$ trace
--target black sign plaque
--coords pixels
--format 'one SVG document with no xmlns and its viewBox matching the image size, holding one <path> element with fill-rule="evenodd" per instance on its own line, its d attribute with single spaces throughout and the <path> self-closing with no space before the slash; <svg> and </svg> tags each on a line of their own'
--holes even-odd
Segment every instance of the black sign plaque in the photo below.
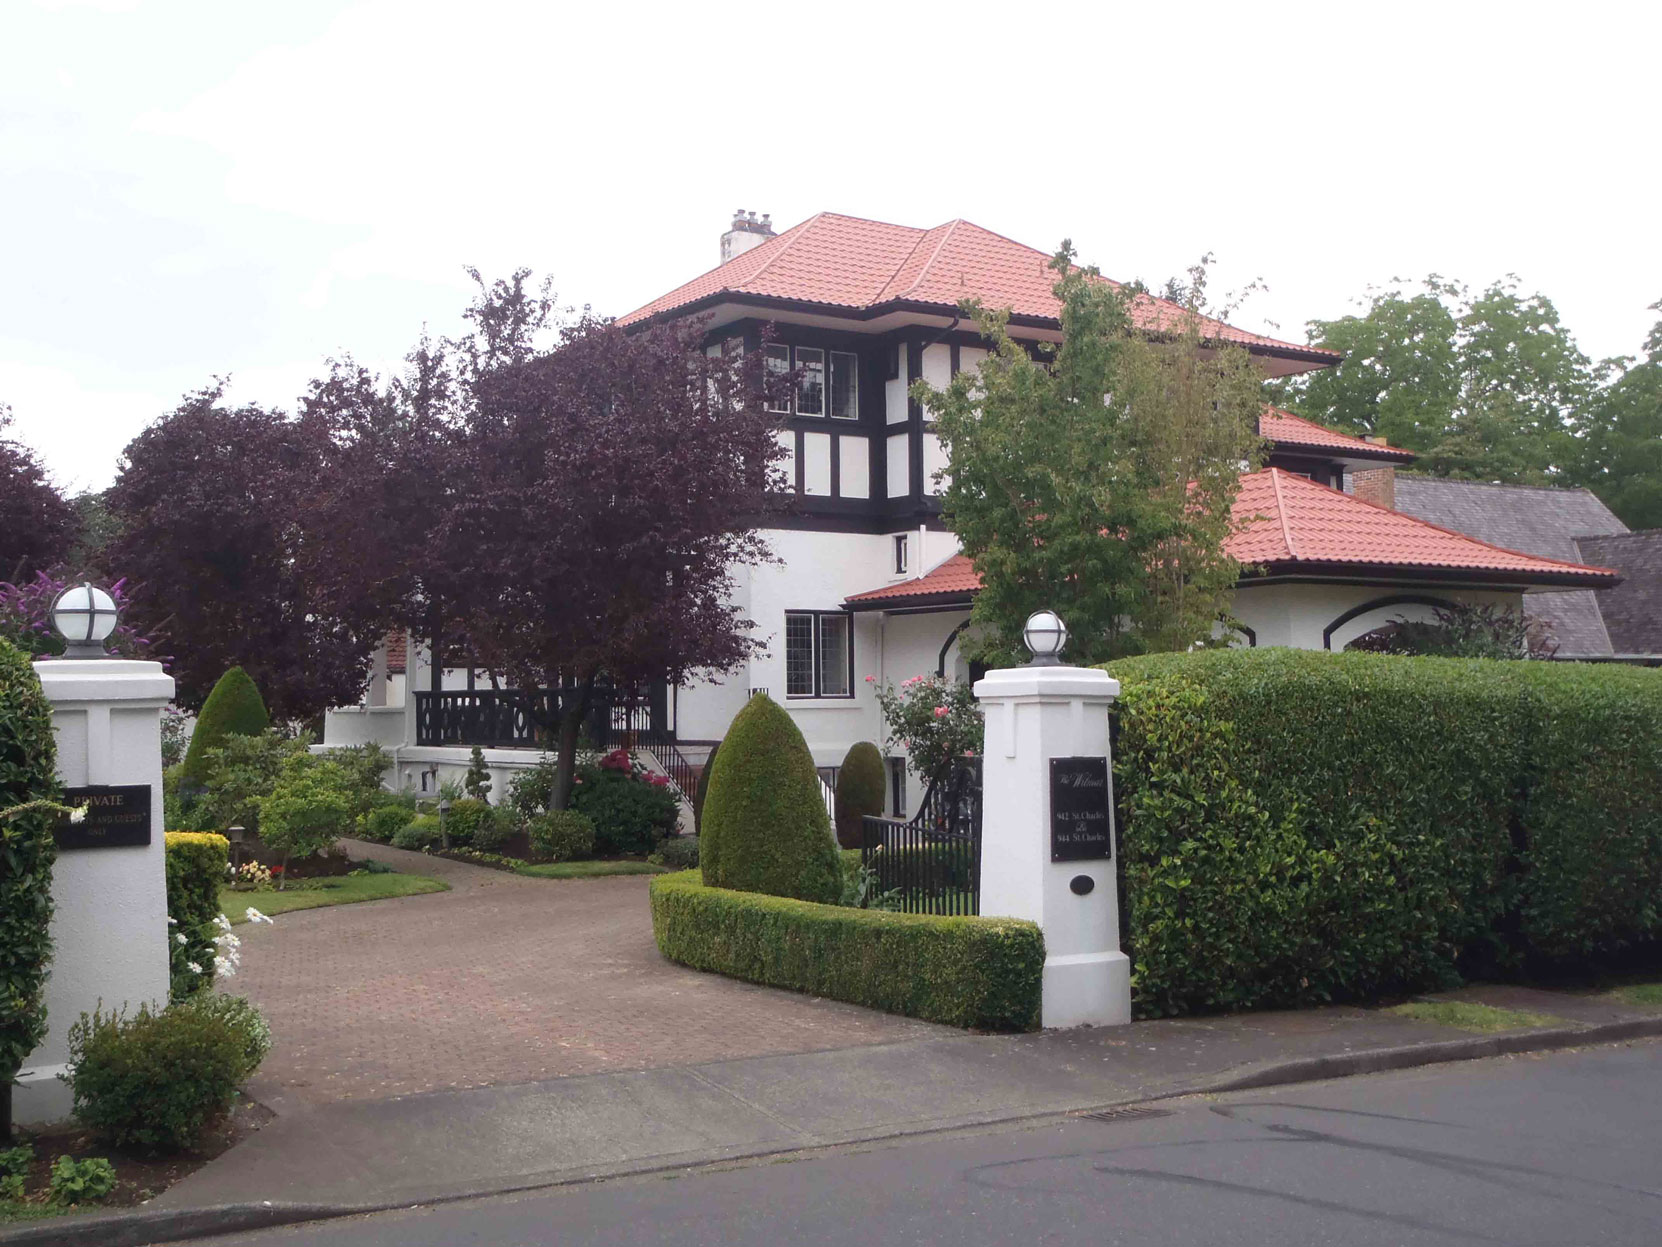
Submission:
<svg viewBox="0 0 1662 1247">
<path fill-rule="evenodd" d="M 1111 804 L 1108 758 L 1104 757 L 1058 757 L 1050 760 L 1051 861 L 1056 862 L 1106 860 L 1112 857 Z"/>
<path fill-rule="evenodd" d="M 85 816 L 78 824 L 65 815 L 59 819 L 54 835 L 59 850 L 140 846 L 149 845 L 152 840 L 152 787 L 148 785 L 93 785 L 66 788 L 63 805 L 86 808 Z"/>
</svg>

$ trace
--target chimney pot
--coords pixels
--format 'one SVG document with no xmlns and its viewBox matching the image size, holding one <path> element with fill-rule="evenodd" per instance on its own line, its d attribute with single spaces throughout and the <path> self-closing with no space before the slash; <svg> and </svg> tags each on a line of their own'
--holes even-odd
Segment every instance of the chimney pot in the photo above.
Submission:
<svg viewBox="0 0 1662 1247">
<path fill-rule="evenodd" d="M 721 238 L 721 263 L 725 263 L 774 236 L 770 214 L 763 214 L 758 219 L 758 213 L 741 209 L 736 210 L 730 228 Z"/>
</svg>

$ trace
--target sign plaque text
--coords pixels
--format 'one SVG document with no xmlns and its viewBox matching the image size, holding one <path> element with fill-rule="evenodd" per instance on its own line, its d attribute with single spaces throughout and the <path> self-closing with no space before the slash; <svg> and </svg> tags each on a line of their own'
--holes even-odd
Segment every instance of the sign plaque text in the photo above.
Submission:
<svg viewBox="0 0 1662 1247">
<path fill-rule="evenodd" d="M 86 807 L 86 816 L 78 823 L 72 823 L 67 815 L 60 818 L 54 832 L 57 847 L 61 850 L 140 846 L 150 845 L 152 837 L 151 817 L 152 789 L 150 785 L 92 785 L 66 788 L 63 804 L 73 807 Z"/>
<path fill-rule="evenodd" d="M 1050 804 L 1051 860 L 1057 862 L 1107 860 L 1112 857 L 1111 810 L 1108 757 L 1058 757 L 1050 760 Z"/>
</svg>

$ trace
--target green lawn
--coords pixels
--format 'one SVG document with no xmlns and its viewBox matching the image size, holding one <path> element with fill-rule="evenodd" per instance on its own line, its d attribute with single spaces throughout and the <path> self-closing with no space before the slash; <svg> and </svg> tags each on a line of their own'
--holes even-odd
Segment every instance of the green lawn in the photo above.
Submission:
<svg viewBox="0 0 1662 1247">
<path fill-rule="evenodd" d="M 425 876 L 391 873 L 384 873 L 301 880 L 284 891 L 246 892 L 221 887 L 219 895 L 220 907 L 234 925 L 246 922 L 246 910 L 251 907 L 268 916 L 299 910 L 445 891 L 449 885 Z"/>
<path fill-rule="evenodd" d="M 1482 1004 L 1444 1001 L 1420 1001 L 1397 1006 L 1384 1011 L 1397 1016 L 1474 1032 L 1494 1032 L 1544 1027 L 1562 1023 L 1563 1019 L 1547 1015 L 1504 1009 Z"/>
<path fill-rule="evenodd" d="M 1624 1004 L 1643 1006 L 1662 1006 L 1662 981 L 1628 985 L 1614 990 L 1608 995 Z"/>
<path fill-rule="evenodd" d="M 0 1200 L 0 1225 L 21 1221 L 62 1216 L 72 1212 L 80 1213 L 97 1210 L 96 1206 L 80 1206 L 69 1208 L 43 1203 L 29 1203 L 7 1200 Z"/>
<path fill-rule="evenodd" d="M 611 875 L 640 875 L 664 873 L 667 868 L 640 861 L 579 860 L 567 862 L 519 865 L 514 873 L 541 878 L 564 879 L 584 878 Z"/>
</svg>

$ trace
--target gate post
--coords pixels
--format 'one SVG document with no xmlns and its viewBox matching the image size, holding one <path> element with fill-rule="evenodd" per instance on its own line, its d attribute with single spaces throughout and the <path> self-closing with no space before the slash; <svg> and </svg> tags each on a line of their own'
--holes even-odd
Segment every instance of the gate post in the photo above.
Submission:
<svg viewBox="0 0 1662 1247">
<path fill-rule="evenodd" d="M 1043 931 L 1046 953 L 1043 975 L 1042 1026 L 1119 1025 L 1130 1021 L 1130 964 L 1120 950 L 1109 730 L 1109 710 L 1119 691 L 1119 682 L 1099 669 L 1040 664 L 992 671 L 973 686 L 985 714 L 980 913 L 1033 920 Z"/>
</svg>

